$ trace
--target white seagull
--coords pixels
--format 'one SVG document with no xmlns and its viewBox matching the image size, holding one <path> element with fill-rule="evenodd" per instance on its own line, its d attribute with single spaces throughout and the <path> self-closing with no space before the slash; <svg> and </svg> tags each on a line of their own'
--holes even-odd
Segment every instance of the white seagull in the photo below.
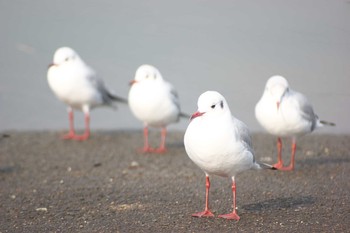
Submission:
<svg viewBox="0 0 350 233">
<path fill-rule="evenodd" d="M 86 64 L 74 50 L 68 47 L 62 47 L 57 49 L 53 58 L 53 63 L 49 65 L 47 76 L 49 85 L 52 90 L 57 97 L 68 106 L 70 129 L 69 133 L 64 136 L 63 139 L 86 140 L 90 134 L 89 121 L 90 123 L 90 110 L 97 106 L 104 105 L 116 107 L 112 105 L 112 101 L 116 101 L 127 102 L 124 99 L 116 96 L 107 90 L 102 80 L 96 76 L 95 71 Z M 85 115 L 85 131 L 83 135 L 76 135 L 74 128 L 74 122 L 73 109 L 83 111 Z"/>
<path fill-rule="evenodd" d="M 219 217 L 229 219 L 239 220 L 240 218 L 236 211 L 236 187 L 235 176 L 239 173 L 249 169 L 261 169 L 260 165 L 255 161 L 250 134 L 248 128 L 244 123 L 232 116 L 228 105 L 225 99 L 220 93 L 213 91 L 208 91 L 200 95 L 198 102 L 198 111 L 193 114 L 190 122 L 184 136 L 184 143 L 186 151 L 191 160 L 205 172 L 206 176 L 206 194 L 205 211 L 193 214 L 194 217 L 214 217 L 213 213 L 209 210 L 209 190 L 210 186 L 209 175 L 216 175 L 226 177 L 230 177 L 232 180 L 233 207 L 232 213 L 217 216 Z"/>
<path fill-rule="evenodd" d="M 135 117 L 144 123 L 144 147 L 140 150 L 143 152 L 151 152 L 162 153 L 166 152 L 165 139 L 166 141 L 166 126 L 179 121 L 179 117 L 190 117 L 180 111 L 180 105 L 177 93 L 173 86 L 168 82 L 164 80 L 158 69 L 150 65 L 142 65 L 137 69 L 134 80 L 130 82 L 131 87 L 129 93 L 129 105 L 131 110 Z M 155 127 L 161 127 L 161 142 L 159 148 L 154 149 L 149 146 L 148 137 L 148 126 Z"/>
<path fill-rule="evenodd" d="M 334 126 L 336 124 L 319 120 L 318 116 L 314 113 L 312 105 L 310 103 L 304 95 L 291 89 L 287 81 L 284 77 L 276 75 L 271 77 L 267 82 L 262 96 L 255 108 L 255 114 L 256 118 L 263 128 L 265 128 L 269 133 L 278 137 L 277 143 L 278 153 L 278 162 L 274 166 L 276 169 L 289 171 L 294 169 L 294 162 L 296 147 L 296 137 L 312 132 L 317 128 L 326 125 Z M 284 166 L 282 158 L 282 142 L 281 137 L 292 137 L 292 146 L 291 161 L 289 166 Z"/>
</svg>

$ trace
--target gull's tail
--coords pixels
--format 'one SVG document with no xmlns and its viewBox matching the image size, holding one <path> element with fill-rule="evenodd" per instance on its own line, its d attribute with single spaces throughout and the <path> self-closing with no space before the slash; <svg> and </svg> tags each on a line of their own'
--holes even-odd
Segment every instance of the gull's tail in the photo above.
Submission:
<svg viewBox="0 0 350 233">
<path fill-rule="evenodd" d="M 255 167 L 258 169 L 265 169 L 274 170 L 278 170 L 276 168 L 269 164 L 263 163 L 254 163 L 258 166 Z"/>
<path fill-rule="evenodd" d="M 322 120 L 318 121 L 322 124 L 320 125 L 334 126 L 336 126 L 336 124 L 334 123 Z"/>
<path fill-rule="evenodd" d="M 192 118 L 191 117 L 191 115 L 186 113 L 180 112 L 180 117 L 188 119 Z"/>
<path fill-rule="evenodd" d="M 108 93 L 108 96 L 111 100 L 116 101 L 123 103 L 128 104 L 128 100 L 126 98 L 120 97 L 114 94 L 110 93 Z"/>
</svg>

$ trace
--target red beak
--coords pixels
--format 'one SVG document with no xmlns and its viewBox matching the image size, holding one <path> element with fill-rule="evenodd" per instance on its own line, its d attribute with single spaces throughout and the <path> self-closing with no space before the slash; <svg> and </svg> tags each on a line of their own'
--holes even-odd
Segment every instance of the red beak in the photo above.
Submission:
<svg viewBox="0 0 350 233">
<path fill-rule="evenodd" d="M 194 115 L 193 113 L 190 119 L 191 120 L 195 119 L 194 118 L 202 116 L 202 115 L 206 113 L 204 112 L 197 112 L 199 111 L 195 112 Z"/>
<path fill-rule="evenodd" d="M 136 83 L 138 82 L 135 80 L 131 80 L 129 83 L 130 87 L 131 86 Z"/>
</svg>

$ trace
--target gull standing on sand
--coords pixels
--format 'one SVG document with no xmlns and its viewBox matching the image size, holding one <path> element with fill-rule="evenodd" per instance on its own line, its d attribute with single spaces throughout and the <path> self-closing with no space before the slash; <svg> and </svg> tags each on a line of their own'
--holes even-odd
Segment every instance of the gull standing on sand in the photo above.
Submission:
<svg viewBox="0 0 350 233">
<path fill-rule="evenodd" d="M 49 65 L 48 73 L 47 74 L 49 86 L 57 97 L 68 106 L 70 129 L 69 133 L 64 136 L 63 139 L 86 140 L 90 135 L 90 130 L 89 126 L 90 122 L 90 110 L 98 106 L 105 105 L 113 107 L 112 101 L 128 102 L 122 98 L 118 97 L 107 90 L 102 80 L 96 76 L 95 71 L 86 64 L 73 49 L 66 47 L 62 47 L 57 49 L 54 55 L 53 63 Z M 74 128 L 74 120 L 73 109 L 83 111 L 85 116 L 85 132 L 81 135 L 76 135 Z"/>
<path fill-rule="evenodd" d="M 194 217 L 214 217 L 213 213 L 209 210 L 209 192 L 210 186 L 209 175 L 216 175 L 226 177 L 230 177 L 232 180 L 233 207 L 232 213 L 217 216 L 219 217 L 229 219 L 239 220 L 240 218 L 236 211 L 236 187 L 235 176 L 241 172 L 250 169 L 261 169 L 260 165 L 255 162 L 251 139 L 248 128 L 244 123 L 232 116 L 228 105 L 225 99 L 220 93 L 213 91 L 207 91 L 199 96 L 198 103 L 198 111 L 193 114 L 190 122 L 184 136 L 184 143 L 186 151 L 191 160 L 205 172 L 206 178 L 206 194 L 205 211 L 193 214 Z"/>
<path fill-rule="evenodd" d="M 166 138 L 166 126 L 172 123 L 178 122 L 180 116 L 190 118 L 186 114 L 181 113 L 179 99 L 176 91 L 170 83 L 164 80 L 158 69 L 150 65 L 142 65 L 137 69 L 134 80 L 130 82 L 131 87 L 129 93 L 129 105 L 131 110 L 135 117 L 144 123 L 144 147 L 140 150 L 143 152 L 151 152 L 162 153 L 166 152 L 165 142 Z M 159 148 L 154 149 L 149 146 L 148 137 L 148 126 L 155 127 L 161 127 L 161 142 Z"/>
<path fill-rule="evenodd" d="M 262 96 L 255 108 L 255 115 L 258 121 L 269 133 L 278 137 L 277 143 L 278 153 L 278 162 L 274 166 L 276 169 L 289 171 L 294 169 L 294 162 L 296 147 L 296 139 L 297 137 L 311 132 L 317 128 L 326 125 L 334 126 L 336 124 L 319 120 L 318 116 L 314 113 L 312 105 L 309 102 L 304 95 L 291 89 L 287 81 L 284 77 L 276 75 L 271 77 L 267 82 Z M 292 144 L 291 161 L 289 166 L 284 166 L 282 158 L 282 142 L 281 137 L 292 137 Z"/>
</svg>

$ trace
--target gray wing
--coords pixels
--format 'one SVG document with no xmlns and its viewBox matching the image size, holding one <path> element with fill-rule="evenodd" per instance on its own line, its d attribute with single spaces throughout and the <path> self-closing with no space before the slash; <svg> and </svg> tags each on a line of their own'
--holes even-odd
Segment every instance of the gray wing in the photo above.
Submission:
<svg viewBox="0 0 350 233">
<path fill-rule="evenodd" d="M 169 82 L 168 84 L 170 89 L 170 93 L 172 101 L 177 107 L 180 111 L 180 105 L 177 91 L 175 89 Z"/>
<path fill-rule="evenodd" d="M 236 131 L 238 134 L 238 136 L 242 142 L 247 148 L 249 150 L 254 154 L 252 142 L 249 129 L 246 124 L 239 120 L 234 117 L 232 117 L 234 122 L 235 128 L 236 126 Z"/>
<path fill-rule="evenodd" d="M 235 129 L 236 133 L 238 133 L 238 136 L 243 144 L 250 153 L 252 154 L 253 158 L 253 164 L 254 164 L 253 168 L 257 169 L 261 169 L 262 167 L 261 165 L 256 162 L 254 148 L 253 150 L 252 140 L 251 138 L 249 129 L 247 125 L 241 121 L 233 117 L 232 116 Z M 272 166 L 266 165 L 267 166 L 271 169 L 272 169 Z"/>
<path fill-rule="evenodd" d="M 290 97 L 295 99 L 296 102 L 300 110 L 300 111 L 302 118 L 306 120 L 307 121 L 312 122 L 311 129 L 311 131 L 315 129 L 318 120 L 318 116 L 314 113 L 313 108 L 311 104 L 304 95 L 298 92 L 292 91 L 290 93 Z"/>
<path fill-rule="evenodd" d="M 97 91 L 101 94 L 104 104 L 111 105 L 113 100 L 122 102 L 127 103 L 127 100 L 121 97 L 119 97 L 113 94 L 106 88 L 103 80 L 97 76 L 96 72 L 92 69 L 89 66 L 88 78 L 90 82 Z"/>
<path fill-rule="evenodd" d="M 164 80 L 164 85 L 165 83 L 166 87 L 168 90 L 170 97 L 170 98 L 172 102 L 176 107 L 178 109 L 179 115 L 179 117 L 181 113 L 179 112 L 181 111 L 180 108 L 180 104 L 177 91 L 176 90 L 171 83 L 168 82 Z"/>
<path fill-rule="evenodd" d="M 176 106 L 179 110 L 179 116 L 184 118 L 188 119 L 192 116 L 191 115 L 187 113 L 181 112 L 180 103 L 177 91 L 175 89 L 170 83 L 167 83 L 170 90 L 171 99 L 172 101 Z"/>
</svg>

